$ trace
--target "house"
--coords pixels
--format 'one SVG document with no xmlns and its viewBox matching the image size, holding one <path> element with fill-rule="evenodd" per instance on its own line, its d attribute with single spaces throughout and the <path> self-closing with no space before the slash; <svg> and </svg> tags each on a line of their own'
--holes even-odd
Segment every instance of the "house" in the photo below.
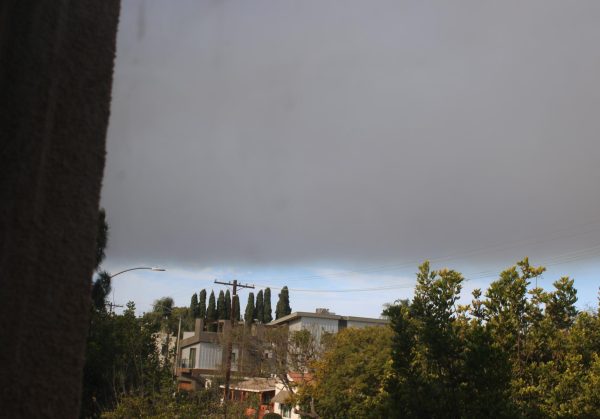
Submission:
<svg viewBox="0 0 600 419">
<path fill-rule="evenodd" d="M 194 331 L 185 331 L 178 345 L 176 368 L 178 388 L 182 390 L 194 390 L 208 386 L 212 378 L 217 375 L 223 374 L 227 357 L 227 339 L 233 338 L 231 361 L 231 370 L 234 376 L 250 377 L 269 373 L 268 361 L 273 355 L 272 351 L 264 351 L 261 344 L 266 328 L 274 328 L 283 327 L 289 331 L 310 330 L 319 342 L 323 332 L 334 333 L 348 327 L 363 327 L 388 325 L 388 320 L 337 315 L 326 309 L 317 309 L 314 313 L 306 312 L 295 312 L 264 325 L 256 324 L 249 328 L 240 322 L 235 328 L 232 336 L 231 322 L 227 320 L 220 320 L 212 325 L 207 325 L 203 319 L 196 319 Z M 216 331 L 211 331 L 210 326 L 216 327 Z"/>
<path fill-rule="evenodd" d="M 176 347 L 176 343 L 177 339 L 176 334 L 162 332 L 158 332 L 153 334 L 154 343 L 159 360 L 160 365 L 163 366 L 168 362 L 170 363 L 174 361 L 174 355 Z"/>
<path fill-rule="evenodd" d="M 277 387 L 277 380 L 274 378 L 253 377 L 230 385 L 229 400 L 242 401 L 249 400 L 252 396 L 256 397 L 259 407 L 258 412 L 251 408 L 248 410 L 253 410 L 252 417 L 254 417 L 254 413 L 258 414 L 258 419 L 262 419 L 265 413 L 273 411 L 273 405 L 272 400 L 275 395 Z M 221 385 L 220 388 L 225 389 L 225 385 Z"/>
<path fill-rule="evenodd" d="M 294 411 L 299 409 L 299 406 L 293 405 L 290 401 L 291 393 L 289 388 L 278 378 L 276 386 L 276 392 L 275 397 L 270 401 L 273 405 L 273 412 L 282 416 L 282 418 L 289 419 L 301 419 L 301 416 Z M 287 378 L 292 387 L 291 390 L 293 393 L 295 385 L 302 384 L 306 384 L 312 382 L 312 375 L 309 373 L 288 372 Z"/>
<path fill-rule="evenodd" d="M 224 372 L 227 356 L 227 339 L 231 338 L 231 322 L 227 320 L 221 320 L 215 323 L 216 331 L 211 331 L 203 319 L 196 319 L 194 331 L 185 331 L 179 343 L 176 372 L 179 390 L 194 390 L 207 386 L 210 382 L 211 378 Z M 256 355 L 251 351 L 252 345 L 247 343 L 258 338 L 262 329 L 262 325 L 257 325 L 250 329 L 245 328 L 241 322 L 239 327 L 235 327 L 236 335 L 233 339 L 231 359 L 231 372 L 240 374 L 252 375 L 256 364 Z"/>
<path fill-rule="evenodd" d="M 285 327 L 290 332 L 305 330 L 309 330 L 316 339 L 320 343 L 323 333 L 336 333 L 346 328 L 357 328 L 385 326 L 389 324 L 388 319 L 380 319 L 361 317 L 337 315 L 324 308 L 317 308 L 314 313 L 310 312 L 295 312 L 273 321 L 266 325 L 268 327 Z M 272 400 L 274 412 L 279 414 L 286 419 L 300 419 L 300 415 L 294 412 L 299 409 L 299 406 L 295 406 L 290 402 L 291 392 L 295 392 L 296 385 L 310 385 L 312 381 L 312 375 L 308 372 L 287 372 L 287 380 L 290 385 L 286 385 L 280 380 L 278 380 L 275 397 Z"/>
<path fill-rule="evenodd" d="M 355 327 L 359 328 L 375 326 L 384 326 L 389 324 L 388 319 L 379 319 L 362 317 L 346 316 L 337 315 L 324 308 L 317 308 L 314 313 L 310 312 L 295 312 L 268 323 L 267 327 L 280 326 L 287 326 L 289 331 L 299 331 L 305 329 L 311 331 L 319 342 L 323 332 L 330 333 L 336 333 L 342 329 Z"/>
</svg>

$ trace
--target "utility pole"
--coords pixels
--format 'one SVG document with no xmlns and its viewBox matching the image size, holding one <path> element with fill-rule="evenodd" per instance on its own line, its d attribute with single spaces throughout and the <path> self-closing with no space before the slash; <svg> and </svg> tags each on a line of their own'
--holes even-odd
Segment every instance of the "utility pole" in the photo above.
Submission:
<svg viewBox="0 0 600 419">
<path fill-rule="evenodd" d="M 179 320 L 178 331 L 177 335 L 176 346 L 176 350 L 174 366 L 174 372 L 173 370 L 174 375 L 177 375 L 177 371 L 179 360 L 180 340 L 181 330 L 182 318 L 180 315 Z"/>
<path fill-rule="evenodd" d="M 109 306 L 110 311 L 109 312 L 111 315 L 113 312 L 113 308 L 122 308 L 125 306 L 116 304 L 114 302 L 110 303 L 111 302 L 105 304 L 108 306 Z"/>
<path fill-rule="evenodd" d="M 237 321 L 237 314 L 235 311 L 235 304 L 234 302 L 237 295 L 237 288 L 244 288 L 255 289 L 254 285 L 241 284 L 236 280 L 228 282 L 222 282 L 215 279 L 214 283 L 228 286 L 232 286 L 233 290 L 231 302 L 230 319 L 231 326 L 230 331 L 230 335 L 227 344 L 226 370 L 225 385 L 225 394 L 224 398 L 225 408 L 225 419 L 227 416 L 227 400 L 229 396 L 230 384 L 233 343 L 233 332 L 234 326 Z"/>
</svg>

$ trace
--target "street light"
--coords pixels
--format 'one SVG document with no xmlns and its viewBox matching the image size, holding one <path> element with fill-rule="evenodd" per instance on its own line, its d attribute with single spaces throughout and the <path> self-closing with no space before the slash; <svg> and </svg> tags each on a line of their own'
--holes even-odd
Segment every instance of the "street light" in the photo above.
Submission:
<svg viewBox="0 0 600 419">
<path fill-rule="evenodd" d="M 130 268 L 119 272 L 110 276 L 111 279 L 115 277 L 116 276 L 129 271 L 138 270 L 144 270 L 161 271 L 166 271 L 166 269 L 158 267 L 137 267 L 133 268 Z"/>
<path fill-rule="evenodd" d="M 132 268 L 126 269 L 110 276 L 109 278 L 111 279 L 123 273 L 135 270 L 148 270 L 162 272 L 166 271 L 166 269 L 158 267 L 136 267 Z M 111 314 L 112 312 L 112 308 L 115 306 L 114 299 L 115 292 L 113 287 L 110 288 L 112 288 L 112 292 L 113 300 L 111 307 Z"/>
</svg>

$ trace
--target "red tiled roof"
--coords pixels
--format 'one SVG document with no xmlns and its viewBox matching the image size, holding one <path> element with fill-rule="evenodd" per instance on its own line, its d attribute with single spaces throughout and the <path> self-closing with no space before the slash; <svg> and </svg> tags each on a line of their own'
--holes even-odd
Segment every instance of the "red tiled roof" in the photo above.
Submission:
<svg viewBox="0 0 600 419">
<path fill-rule="evenodd" d="M 289 372 L 288 375 L 290 377 L 291 381 L 298 383 L 309 383 L 313 381 L 313 377 L 311 373 L 310 373 Z"/>
</svg>

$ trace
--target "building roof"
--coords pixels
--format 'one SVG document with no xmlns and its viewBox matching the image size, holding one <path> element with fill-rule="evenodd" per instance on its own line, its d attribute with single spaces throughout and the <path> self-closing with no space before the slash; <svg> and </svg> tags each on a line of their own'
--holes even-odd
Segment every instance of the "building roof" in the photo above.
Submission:
<svg viewBox="0 0 600 419">
<path fill-rule="evenodd" d="M 233 390 L 247 391 L 250 392 L 257 392 L 276 391 L 276 378 L 270 378 L 254 377 L 247 380 L 242 381 L 237 383 L 231 384 L 230 388 Z M 220 388 L 225 388 L 225 386 L 221 384 Z"/>
<path fill-rule="evenodd" d="M 390 320 L 384 319 L 368 318 L 364 317 L 346 316 L 338 315 L 331 313 L 298 312 L 294 312 L 276 320 L 271 321 L 268 325 L 275 325 L 289 322 L 298 318 L 305 317 L 325 319 L 338 320 L 343 320 L 350 321 L 371 323 L 378 324 L 388 324 Z"/>
<path fill-rule="evenodd" d="M 274 403 L 286 404 L 290 398 L 291 394 L 288 390 L 281 390 L 279 393 L 278 392 L 272 400 L 271 398 L 271 402 Z"/>
<path fill-rule="evenodd" d="M 309 372 L 302 373 L 300 372 L 293 372 L 291 371 L 287 373 L 288 377 L 292 382 L 301 383 L 309 383 L 313 381 L 313 375 Z"/>
</svg>

